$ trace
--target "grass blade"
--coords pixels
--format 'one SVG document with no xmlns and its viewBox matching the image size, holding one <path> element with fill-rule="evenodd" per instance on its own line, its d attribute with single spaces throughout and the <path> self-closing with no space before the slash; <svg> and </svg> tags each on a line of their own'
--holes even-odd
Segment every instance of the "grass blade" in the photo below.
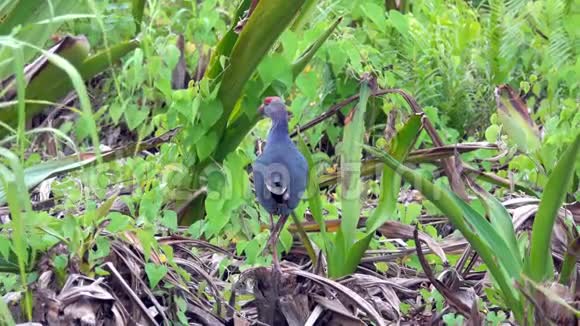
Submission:
<svg viewBox="0 0 580 326">
<path fill-rule="evenodd" d="M 31 211 L 31 203 L 26 189 L 24 186 L 24 175 L 22 167 L 16 155 L 5 148 L 0 148 L 0 156 L 7 160 L 10 164 L 12 170 L 11 171 L 3 165 L 0 165 L 0 180 L 5 189 L 11 189 L 7 194 L 7 200 L 11 215 L 12 236 L 11 239 L 12 248 L 17 257 L 19 271 L 22 290 L 25 294 L 24 301 L 24 306 L 28 319 L 31 320 L 32 316 L 32 309 L 30 293 L 27 287 L 27 278 L 26 267 L 29 257 L 27 239 L 25 232 L 25 218 L 27 213 Z"/>
</svg>

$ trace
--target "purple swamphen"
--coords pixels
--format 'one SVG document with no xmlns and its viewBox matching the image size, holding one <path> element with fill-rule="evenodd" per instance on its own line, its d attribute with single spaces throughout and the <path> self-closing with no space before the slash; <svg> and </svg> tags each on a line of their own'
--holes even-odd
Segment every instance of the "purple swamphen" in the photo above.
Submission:
<svg viewBox="0 0 580 326">
<path fill-rule="evenodd" d="M 293 143 L 288 134 L 288 114 L 284 102 L 278 97 L 267 97 L 259 108 L 259 112 L 272 120 L 272 125 L 267 138 L 267 142 L 263 151 L 253 164 L 254 184 L 256 195 L 260 204 L 270 213 L 270 221 L 272 225 L 271 234 L 268 243 L 272 251 L 274 267 L 277 271 L 280 271 L 276 248 L 280 231 L 289 216 L 299 203 L 306 187 L 308 171 L 308 166 L 306 160 Z M 273 215 L 279 215 L 279 222 L 274 226 Z"/>
</svg>

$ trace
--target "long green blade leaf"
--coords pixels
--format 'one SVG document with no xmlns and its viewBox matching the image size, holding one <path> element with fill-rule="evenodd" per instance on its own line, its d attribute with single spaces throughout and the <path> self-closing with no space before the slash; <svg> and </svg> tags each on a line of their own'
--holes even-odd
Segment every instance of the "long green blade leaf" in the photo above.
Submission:
<svg viewBox="0 0 580 326">
<path fill-rule="evenodd" d="M 223 76 L 218 93 L 218 97 L 223 105 L 223 113 L 218 124 L 218 135 L 222 135 L 236 102 L 239 98 L 244 86 L 256 69 L 258 65 L 267 52 L 290 23 L 302 5 L 305 0 L 286 1 L 282 0 L 259 1 L 251 16 L 239 35 L 229 57 L 229 64 L 223 72 Z"/>
<path fill-rule="evenodd" d="M 352 117 L 350 122 L 346 123 L 341 150 L 340 160 L 341 170 L 341 190 L 340 197 L 342 213 L 342 217 L 341 230 L 345 239 L 345 248 L 348 250 L 356 238 L 356 231 L 359 218 L 361 204 L 360 200 L 361 186 L 360 177 L 362 153 L 362 146 L 365 127 L 364 124 L 364 118 L 367 106 L 367 102 L 370 95 L 370 89 L 367 83 L 363 81 L 360 91 L 360 99 L 357 105 L 351 112 Z"/>
<path fill-rule="evenodd" d="M 499 235 L 499 243 L 487 243 L 481 235 L 479 229 L 475 230 L 472 228 L 488 223 L 487 220 L 462 201 L 453 193 L 445 190 L 431 182 L 419 174 L 408 168 L 393 158 L 389 155 L 369 146 L 364 146 L 367 151 L 382 161 L 397 173 L 419 190 L 447 216 L 452 223 L 463 235 L 480 255 L 488 267 L 490 272 L 497 282 L 508 305 L 512 308 L 518 319 L 523 315 L 523 308 L 519 299 L 519 294 L 512 285 L 511 277 L 507 275 L 505 269 L 498 264 L 497 254 L 502 250 L 508 251 L 506 244 L 500 245 L 503 241 Z M 466 224 L 466 218 L 469 221 L 471 225 Z M 490 231 L 484 227 L 483 230 L 487 232 Z"/>
<path fill-rule="evenodd" d="M 503 239 L 511 252 L 511 255 L 516 258 L 516 262 L 520 271 L 522 259 L 519 250 L 513 223 L 510 215 L 503 205 L 494 197 L 492 195 L 476 184 L 475 183 L 472 187 L 481 199 L 485 206 L 491 225 Z"/>
<path fill-rule="evenodd" d="M 132 5 L 132 13 L 134 20 L 136 28 L 136 34 L 138 34 L 141 30 L 141 24 L 143 16 L 145 5 L 145 0 L 133 0 Z"/>
<path fill-rule="evenodd" d="M 374 235 L 376 230 L 388 220 L 393 218 L 396 209 L 397 199 L 400 189 L 401 177 L 385 165 L 381 180 L 381 193 L 377 207 L 367 221 L 367 234 L 361 239 L 357 240 L 349 250 L 348 249 L 344 273 L 347 274 L 354 272 L 367 249 L 371 240 Z M 421 123 L 422 115 L 413 115 L 392 140 L 390 148 L 390 153 L 399 160 L 404 160 L 413 147 L 420 133 L 422 124 Z"/>
<path fill-rule="evenodd" d="M 580 146 L 580 135 L 577 135 L 575 141 L 569 146 L 551 174 L 545 187 L 532 229 L 532 233 L 529 264 L 527 265 L 529 274 L 532 280 L 537 282 L 541 282 L 553 276 L 553 270 L 550 270 L 549 266 L 553 266 L 551 263 L 551 237 L 555 219 L 570 186 L 575 169 L 574 168 L 577 163 Z"/>
<path fill-rule="evenodd" d="M 398 195 L 400 190 L 401 177 L 390 168 L 384 165 L 381 180 L 381 193 L 377 207 L 367 221 L 367 232 L 372 233 L 386 221 L 390 219 L 393 219 L 396 207 Z M 404 161 L 414 145 L 420 133 L 422 125 L 421 123 L 422 115 L 413 115 L 407 122 L 391 142 L 389 152 L 394 158 L 400 161 Z"/>
<path fill-rule="evenodd" d="M 225 156 L 239 145 L 247 134 L 255 125 L 259 120 L 259 115 L 250 116 L 240 113 L 245 110 L 240 106 L 240 112 L 232 112 L 232 116 L 233 122 L 229 123 L 221 142 L 214 157 L 218 161 L 222 160 Z M 341 19 L 337 19 L 333 24 L 310 45 L 292 64 L 293 79 L 294 81 L 310 61 L 321 46 L 332 34 L 341 21 Z M 276 95 L 274 90 L 271 86 L 262 93 L 260 97 Z"/>
<path fill-rule="evenodd" d="M 223 57 L 230 57 L 231 52 L 238 38 L 238 35 L 235 31 L 236 24 L 234 23 L 218 44 L 211 56 L 207 71 L 205 76 L 210 79 L 218 79 L 224 68 L 219 60 Z M 242 0 L 233 17 L 233 21 L 238 22 L 243 17 L 244 13 L 250 7 L 251 0 Z"/>
</svg>

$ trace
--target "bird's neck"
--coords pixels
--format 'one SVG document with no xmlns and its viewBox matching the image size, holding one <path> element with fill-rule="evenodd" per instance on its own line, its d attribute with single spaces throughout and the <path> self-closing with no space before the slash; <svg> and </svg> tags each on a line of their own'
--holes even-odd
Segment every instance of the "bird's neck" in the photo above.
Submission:
<svg viewBox="0 0 580 326">
<path fill-rule="evenodd" d="M 269 142 L 276 141 L 281 141 L 290 140 L 288 133 L 288 122 L 287 117 L 280 117 L 276 119 L 272 119 L 272 126 L 269 133 L 268 138 Z"/>
</svg>

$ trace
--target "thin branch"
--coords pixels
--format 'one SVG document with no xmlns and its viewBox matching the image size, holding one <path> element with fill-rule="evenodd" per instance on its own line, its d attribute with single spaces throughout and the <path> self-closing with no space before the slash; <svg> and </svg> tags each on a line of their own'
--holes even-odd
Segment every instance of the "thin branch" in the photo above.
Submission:
<svg viewBox="0 0 580 326">
<path fill-rule="evenodd" d="M 436 289 L 445 297 L 449 304 L 451 306 L 458 312 L 466 317 L 470 317 L 471 308 L 465 304 L 450 290 L 443 285 L 434 275 L 432 271 L 430 266 L 426 260 L 421 247 L 421 241 L 419 235 L 418 227 L 416 226 L 414 233 L 414 239 L 418 258 L 424 272 L 426 276 Z"/>
</svg>

